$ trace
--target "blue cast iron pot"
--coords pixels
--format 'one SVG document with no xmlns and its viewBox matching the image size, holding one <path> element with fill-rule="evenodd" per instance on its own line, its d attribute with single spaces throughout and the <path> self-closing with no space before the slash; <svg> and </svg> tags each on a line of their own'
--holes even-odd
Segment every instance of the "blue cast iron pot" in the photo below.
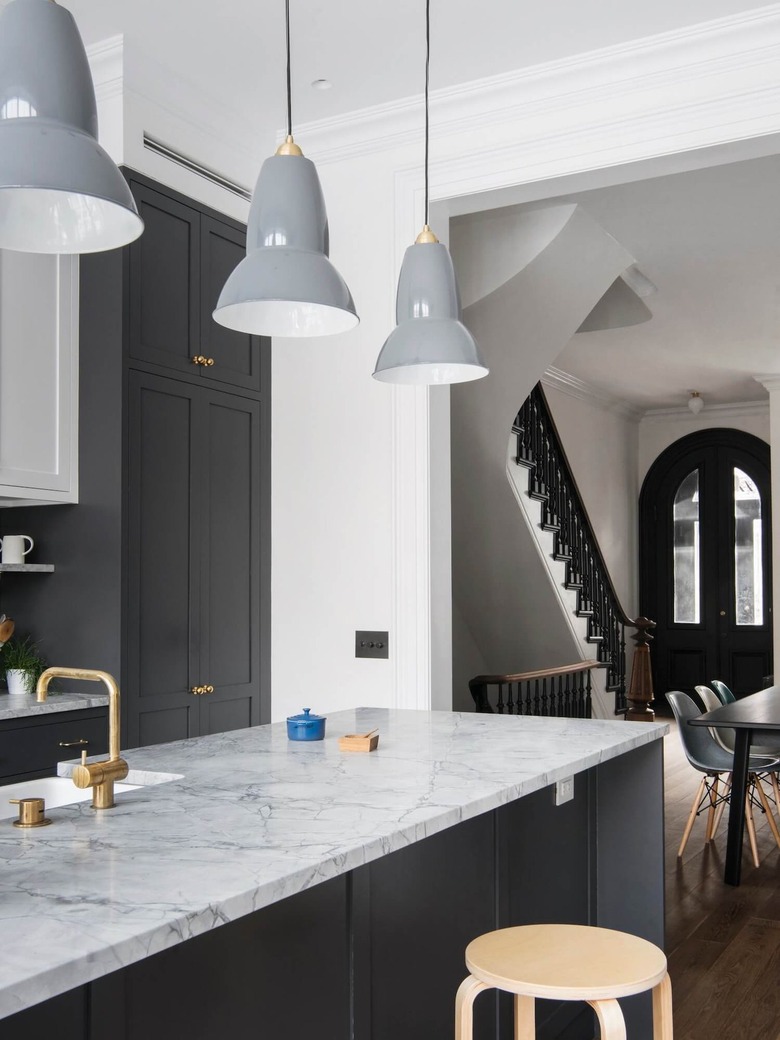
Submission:
<svg viewBox="0 0 780 1040">
<path fill-rule="evenodd" d="M 310 714 L 311 708 L 303 708 L 303 714 L 287 717 L 287 731 L 289 740 L 302 741 L 324 740 L 326 717 Z"/>
</svg>

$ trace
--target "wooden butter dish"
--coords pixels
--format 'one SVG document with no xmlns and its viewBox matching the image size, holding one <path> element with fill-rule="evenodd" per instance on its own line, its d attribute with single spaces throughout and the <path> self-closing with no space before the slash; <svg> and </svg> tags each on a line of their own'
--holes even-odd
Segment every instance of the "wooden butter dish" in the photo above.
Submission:
<svg viewBox="0 0 780 1040">
<path fill-rule="evenodd" d="M 369 752 L 373 751 L 377 748 L 379 739 L 378 731 L 374 730 L 364 734 L 348 734 L 339 738 L 339 747 L 342 751 L 365 752 Z"/>
</svg>

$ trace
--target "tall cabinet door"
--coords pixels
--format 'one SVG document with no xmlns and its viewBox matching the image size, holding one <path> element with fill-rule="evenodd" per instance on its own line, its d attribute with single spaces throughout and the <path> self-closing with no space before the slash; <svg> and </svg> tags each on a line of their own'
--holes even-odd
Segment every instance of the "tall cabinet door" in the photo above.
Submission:
<svg viewBox="0 0 780 1040">
<path fill-rule="evenodd" d="M 201 352 L 215 362 L 211 366 L 201 368 L 200 374 L 205 378 L 237 387 L 258 391 L 261 387 L 259 338 L 227 328 L 214 321 L 212 314 L 227 279 L 245 256 L 246 235 L 244 231 L 208 216 L 201 215 L 201 289 L 200 293 L 201 315 Z"/>
<path fill-rule="evenodd" d="M 198 649 L 200 640 L 197 584 L 200 564 L 201 471 L 192 448 L 198 422 L 199 389 L 187 383 L 132 371 L 129 376 L 128 552 L 127 693 L 129 746 L 149 745 L 199 734 L 199 698 L 189 693 L 200 672 Z"/>
<path fill-rule="evenodd" d="M 260 403 L 229 394 L 203 390 L 196 443 L 200 481 L 200 684 L 215 688 L 200 698 L 200 735 L 257 725 L 260 721 L 260 469 Z"/>
</svg>

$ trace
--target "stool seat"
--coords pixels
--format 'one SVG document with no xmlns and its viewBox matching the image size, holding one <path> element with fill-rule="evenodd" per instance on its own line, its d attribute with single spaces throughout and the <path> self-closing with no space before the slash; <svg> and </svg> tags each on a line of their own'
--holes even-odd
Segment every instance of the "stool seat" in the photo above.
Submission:
<svg viewBox="0 0 780 1040">
<path fill-rule="evenodd" d="M 612 999 L 632 995 L 652 989 L 665 978 L 667 970 L 666 957 L 660 949 L 640 937 L 600 927 L 546 924 L 505 928 L 482 935 L 468 945 L 465 956 L 467 968 L 476 979 L 507 992 L 538 998 L 590 1001 Z"/>
</svg>

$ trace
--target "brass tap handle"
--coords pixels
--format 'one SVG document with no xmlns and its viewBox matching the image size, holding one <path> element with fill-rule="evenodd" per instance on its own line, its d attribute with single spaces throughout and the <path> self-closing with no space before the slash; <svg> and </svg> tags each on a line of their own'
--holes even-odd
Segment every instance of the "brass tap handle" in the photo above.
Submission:
<svg viewBox="0 0 780 1040">
<path fill-rule="evenodd" d="M 74 747 L 87 746 L 89 742 L 86 738 L 80 738 L 71 742 L 60 741 L 58 744 L 59 747 L 65 748 Z"/>
<path fill-rule="evenodd" d="M 29 798 L 13 799 L 9 800 L 9 804 L 15 804 L 19 806 L 19 818 L 13 822 L 14 826 L 22 828 L 31 828 L 45 826 L 53 822 L 45 816 L 45 803 L 43 798 L 27 797 Z"/>
</svg>

